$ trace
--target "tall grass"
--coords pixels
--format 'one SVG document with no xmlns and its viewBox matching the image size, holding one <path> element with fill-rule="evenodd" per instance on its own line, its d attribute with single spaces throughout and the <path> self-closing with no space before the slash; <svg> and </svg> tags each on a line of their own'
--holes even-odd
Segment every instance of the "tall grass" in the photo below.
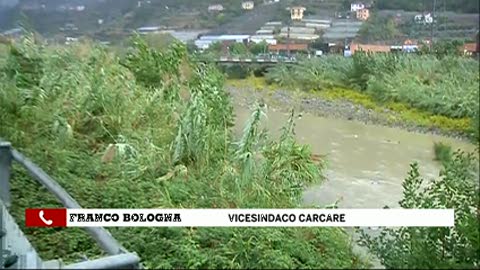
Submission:
<svg viewBox="0 0 480 270">
<path fill-rule="evenodd" d="M 478 62 L 474 60 L 455 56 L 449 56 L 439 59 L 431 55 L 371 54 L 357 53 L 351 58 L 347 58 L 335 56 L 328 56 L 318 59 L 305 60 L 298 65 L 290 66 L 279 65 L 270 70 L 266 77 L 270 81 L 283 86 L 308 90 L 314 89 L 319 90 L 340 86 L 351 88 L 368 93 L 380 102 L 399 102 L 435 115 L 439 115 L 454 118 L 467 118 L 474 119 L 479 112 L 479 70 Z M 472 124 L 472 132 L 479 132 Z"/>
<path fill-rule="evenodd" d="M 67 48 L 52 48 L 36 45 L 28 39 L 12 48 L 0 73 L 0 137 L 5 138 L 37 163 L 60 183 L 85 208 L 210 208 L 249 207 L 260 208 L 299 207 L 302 187 L 322 180 L 322 167 L 311 160 L 311 152 L 307 147 L 297 144 L 291 135 L 293 119 L 289 122 L 284 136 L 278 142 L 253 131 L 259 115 L 256 110 L 241 142 L 236 144 L 231 131 L 233 115 L 229 98 L 223 88 L 223 77 L 214 67 L 191 64 L 181 45 L 176 44 L 161 52 L 155 51 L 138 38 L 124 60 L 103 47 L 81 44 Z M 129 249 L 138 253 L 149 268 L 355 268 L 368 265 L 352 252 L 349 240 L 341 229 L 335 228 L 214 228 L 112 228 L 111 233 Z M 24 171 L 15 166 L 12 184 L 13 203 L 12 213 L 44 259 L 64 258 L 67 262 L 77 260 L 80 253 L 95 257 L 102 253 L 83 231 L 73 228 L 54 230 L 24 228 L 24 209 L 28 207 L 59 207 L 58 202 L 30 179 Z M 246 166 L 245 153 L 255 160 L 255 166 Z"/>
<path fill-rule="evenodd" d="M 450 145 L 442 143 L 443 142 L 435 142 L 434 145 L 434 159 L 443 163 L 449 162 L 451 160 L 453 153 L 452 147 Z"/>
</svg>

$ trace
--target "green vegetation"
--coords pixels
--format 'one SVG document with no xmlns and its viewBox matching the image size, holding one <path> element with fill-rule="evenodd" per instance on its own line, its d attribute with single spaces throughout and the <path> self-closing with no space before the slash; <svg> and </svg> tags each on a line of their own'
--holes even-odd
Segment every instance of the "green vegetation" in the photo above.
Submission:
<svg viewBox="0 0 480 270">
<path fill-rule="evenodd" d="M 439 161 L 443 163 L 448 162 L 450 161 L 453 153 L 452 154 L 452 150 L 451 146 L 440 142 L 435 142 L 434 145 L 434 150 L 435 160 Z"/>
<path fill-rule="evenodd" d="M 157 50 L 162 50 L 168 48 L 168 46 L 172 45 L 176 40 L 171 34 L 167 33 L 161 33 L 159 34 L 149 34 L 145 35 L 145 40 L 149 46 Z"/>
<path fill-rule="evenodd" d="M 0 136 L 10 141 L 60 183 L 85 208 L 128 208 L 292 208 L 300 206 L 303 186 L 322 181 L 323 163 L 313 162 L 309 148 L 294 141 L 292 116 L 288 122 L 280 139 L 274 140 L 260 130 L 259 122 L 262 112 L 260 108 L 255 110 L 240 139 L 236 141 L 231 131 L 233 116 L 230 101 L 223 87 L 223 77 L 214 67 L 192 64 L 183 45 L 176 44 L 161 52 L 152 49 L 143 40 L 136 38 L 126 57 L 121 58 L 102 47 L 81 44 L 66 48 L 52 48 L 34 44 L 30 37 L 9 50 L 7 59 L 0 72 Z M 359 268 L 369 266 L 352 252 L 349 237 L 338 228 L 113 228 L 111 232 L 126 248 L 139 254 L 147 268 Z M 94 258 L 101 254 L 98 248 L 82 230 L 75 228 L 32 229 L 24 227 L 24 209 L 28 207 L 59 207 L 59 203 L 20 168 L 14 167 L 12 186 L 13 206 L 11 212 L 44 259 L 64 258 L 68 261 L 76 260 L 80 252 Z"/>
<path fill-rule="evenodd" d="M 407 179 L 403 182 L 404 195 L 400 203 L 401 208 L 416 209 L 455 209 L 455 226 L 438 228 L 434 227 L 390 228 L 382 229 L 378 236 L 373 237 L 362 231 L 361 244 L 369 248 L 372 253 L 376 255 L 387 269 L 477 269 L 480 264 L 480 242 L 478 210 L 479 205 L 478 160 L 470 154 L 466 154 L 458 151 L 449 160 L 444 163 L 439 179 L 426 183 L 419 173 L 419 165 L 415 163 L 411 165 L 411 169 Z"/>
<path fill-rule="evenodd" d="M 431 46 L 422 46 L 420 49 L 420 53 L 423 54 L 430 54 L 434 55 L 439 59 L 444 57 L 451 56 L 461 56 L 463 53 L 461 49 L 460 49 L 464 42 L 458 40 L 448 41 L 444 40 L 446 41 L 442 41 L 436 42 L 430 47 Z"/>
<path fill-rule="evenodd" d="M 320 91 L 337 87 L 344 88 L 351 88 L 361 93 L 365 93 L 373 98 L 375 102 L 391 107 L 392 104 L 404 104 L 408 107 L 429 114 L 431 118 L 469 119 L 470 124 L 469 133 L 474 133 L 478 132 L 475 127 L 479 109 L 479 83 L 478 62 L 470 59 L 446 55 L 440 59 L 430 55 L 374 54 L 356 53 L 351 59 L 337 56 L 331 56 L 303 61 L 296 65 L 280 65 L 273 68 L 266 74 L 267 81 L 282 86 L 307 90 L 313 89 Z"/>
<path fill-rule="evenodd" d="M 397 27 L 393 17 L 391 16 L 387 17 L 381 16 L 376 15 L 374 12 L 367 22 L 363 24 L 358 33 L 360 41 L 367 43 L 370 43 L 374 41 L 386 41 L 400 39 L 404 37 Z"/>
<path fill-rule="evenodd" d="M 416 1 L 394 0 L 377 0 L 375 2 L 376 8 L 381 9 L 398 9 L 408 11 L 418 11 L 420 12 L 425 10 L 429 11 L 433 9 L 433 1 Z M 466 13 L 479 13 L 479 5 L 478 1 L 466 0 L 457 0 L 453 1 L 437 1 L 437 9 L 443 9 L 445 3 L 445 10 Z"/>
<path fill-rule="evenodd" d="M 268 43 L 264 41 L 257 43 L 251 45 L 251 46 L 249 49 L 252 54 L 256 55 L 268 53 Z"/>
<path fill-rule="evenodd" d="M 406 123 L 410 123 L 426 127 L 439 128 L 446 132 L 460 132 L 464 134 L 469 134 L 472 130 L 472 119 L 468 118 L 452 118 L 440 115 L 436 115 L 417 109 L 411 107 L 401 102 L 380 102 L 370 95 L 369 94 L 350 89 L 337 88 L 333 88 L 318 92 L 314 91 L 314 93 L 325 99 L 331 99 L 333 100 L 344 99 L 381 113 L 387 114 L 388 113 L 384 110 L 387 109 L 391 112 L 389 118 L 393 121 L 397 121 L 399 120 Z"/>
<path fill-rule="evenodd" d="M 231 55 L 245 55 L 249 54 L 249 50 L 245 44 L 243 43 L 239 43 L 238 42 L 231 44 L 229 47 L 229 51 Z"/>
</svg>

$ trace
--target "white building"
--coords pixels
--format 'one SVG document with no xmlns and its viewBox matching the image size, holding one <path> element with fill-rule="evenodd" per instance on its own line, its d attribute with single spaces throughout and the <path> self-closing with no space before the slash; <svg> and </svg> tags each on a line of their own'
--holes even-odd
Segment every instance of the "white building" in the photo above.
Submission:
<svg viewBox="0 0 480 270">
<path fill-rule="evenodd" d="M 155 26 L 151 27 L 142 27 L 137 29 L 137 33 L 138 32 L 141 34 L 154 33 L 158 33 L 163 29 L 159 26 Z"/>
<path fill-rule="evenodd" d="M 254 7 L 254 2 L 252 1 L 246 1 L 242 2 L 242 9 L 247 10 L 252 10 Z"/>
<path fill-rule="evenodd" d="M 432 16 L 429 12 L 428 14 L 421 14 L 415 15 L 414 20 L 416 23 L 421 24 L 430 24 L 434 21 Z"/>
<path fill-rule="evenodd" d="M 202 36 L 194 42 L 198 49 L 206 49 L 212 44 L 218 42 L 239 42 L 237 43 L 245 42 L 249 42 L 250 40 L 250 35 L 223 35 L 215 36 L 205 35 L 207 36 Z"/>
<path fill-rule="evenodd" d="M 264 29 L 259 29 L 261 30 L 257 30 L 256 33 L 258 35 L 269 35 L 273 34 L 274 30 Z"/>
<path fill-rule="evenodd" d="M 223 11 L 224 9 L 223 5 L 219 4 L 215 4 L 217 5 L 211 5 L 208 7 L 208 11 Z"/>
<path fill-rule="evenodd" d="M 281 26 L 282 24 L 282 22 L 280 21 L 270 21 L 272 22 L 268 22 L 264 25 L 269 26 Z"/>
<path fill-rule="evenodd" d="M 354 2 L 356 3 L 352 3 L 351 6 L 351 12 L 356 12 L 365 8 L 365 5 L 363 3 L 359 2 Z"/>
<path fill-rule="evenodd" d="M 250 41 L 254 43 L 258 43 L 265 42 L 270 45 L 275 45 L 277 44 L 277 40 L 275 39 L 273 35 L 254 35 L 250 37 Z"/>
<path fill-rule="evenodd" d="M 304 13 L 306 9 L 305 7 L 297 6 L 298 7 L 294 7 L 290 8 L 291 15 L 291 19 L 294 20 L 302 20 L 304 15 Z"/>
<path fill-rule="evenodd" d="M 305 26 L 308 28 L 322 29 L 326 29 L 330 27 L 332 25 L 328 24 L 314 23 L 307 23 L 309 22 L 305 23 Z"/>
</svg>

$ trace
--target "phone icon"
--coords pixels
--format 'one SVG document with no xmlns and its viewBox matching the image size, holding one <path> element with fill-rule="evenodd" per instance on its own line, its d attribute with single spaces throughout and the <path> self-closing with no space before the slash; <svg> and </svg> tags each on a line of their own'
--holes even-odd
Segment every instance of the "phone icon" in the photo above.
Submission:
<svg viewBox="0 0 480 270">
<path fill-rule="evenodd" d="M 47 225 L 49 226 L 53 224 L 53 220 L 47 220 L 44 216 L 44 211 L 42 210 L 40 210 L 39 215 L 40 219 Z"/>
</svg>

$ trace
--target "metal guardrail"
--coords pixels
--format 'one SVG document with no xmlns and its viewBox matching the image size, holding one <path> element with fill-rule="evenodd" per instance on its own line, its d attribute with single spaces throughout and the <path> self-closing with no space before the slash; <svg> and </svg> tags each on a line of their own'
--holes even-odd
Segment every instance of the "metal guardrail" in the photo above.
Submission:
<svg viewBox="0 0 480 270">
<path fill-rule="evenodd" d="M 81 206 L 54 180 L 40 168 L 12 147 L 10 143 L 5 141 L 0 141 L 0 198 L 8 209 L 11 205 L 10 186 L 10 178 L 12 161 L 16 162 L 26 169 L 31 176 L 45 187 L 58 198 L 63 205 L 68 208 L 81 208 Z M 61 267 L 67 269 L 141 269 L 140 259 L 135 253 L 131 253 L 121 246 L 115 238 L 103 227 L 86 227 L 85 229 L 102 249 L 111 256 L 95 260 L 82 262 Z"/>
</svg>

